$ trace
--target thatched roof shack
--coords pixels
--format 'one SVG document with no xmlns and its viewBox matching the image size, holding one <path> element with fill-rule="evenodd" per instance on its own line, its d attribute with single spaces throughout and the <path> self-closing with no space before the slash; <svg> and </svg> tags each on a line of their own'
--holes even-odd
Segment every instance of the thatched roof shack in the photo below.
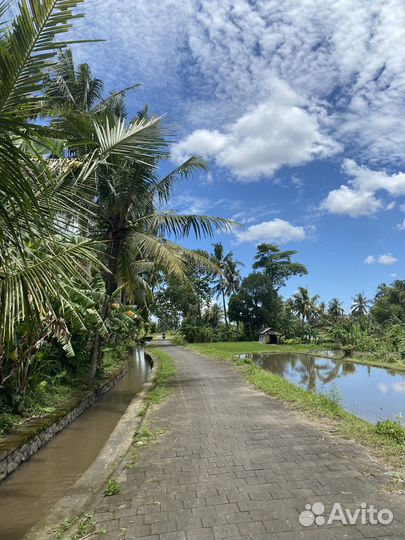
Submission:
<svg viewBox="0 0 405 540">
<path fill-rule="evenodd" d="M 267 328 L 260 332 L 259 337 L 259 341 L 260 343 L 269 344 L 276 344 L 278 343 L 278 339 L 279 333 L 275 331 L 270 328 Z"/>
</svg>

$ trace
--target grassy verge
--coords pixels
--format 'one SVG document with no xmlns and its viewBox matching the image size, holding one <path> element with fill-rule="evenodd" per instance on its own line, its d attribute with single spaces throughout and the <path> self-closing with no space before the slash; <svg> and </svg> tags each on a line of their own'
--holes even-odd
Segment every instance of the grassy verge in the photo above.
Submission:
<svg viewBox="0 0 405 540">
<path fill-rule="evenodd" d="M 155 386 L 147 395 L 145 399 L 145 403 L 138 416 L 145 416 L 149 408 L 154 405 L 162 403 L 172 392 L 170 385 L 176 374 L 176 369 L 170 355 L 159 349 L 155 345 L 150 345 L 149 350 L 153 357 L 158 358 L 158 365 L 155 377 Z M 149 444 L 155 440 L 163 431 L 159 429 L 152 429 L 148 424 L 144 424 L 136 434 L 134 439 L 126 468 L 133 468 L 140 455 L 140 451 L 143 446 Z"/>
<path fill-rule="evenodd" d="M 319 420 L 325 425 L 325 421 L 333 428 L 335 433 L 344 438 L 355 440 L 370 449 L 370 453 L 395 469 L 402 470 L 404 463 L 405 443 L 403 439 L 399 442 L 388 435 L 377 432 L 377 427 L 345 411 L 340 405 L 340 397 L 333 394 L 325 395 L 308 392 L 301 388 L 270 372 L 256 366 L 250 361 L 243 361 L 235 359 L 234 344 L 230 343 L 214 343 L 210 344 L 193 344 L 188 346 L 195 351 L 214 358 L 232 361 L 244 377 L 258 389 L 287 403 L 296 410 L 304 412 L 306 417 Z M 257 352 L 251 350 L 247 351 L 242 346 L 237 353 L 250 352 Z M 261 344 L 247 344 L 252 347 Z"/>
<path fill-rule="evenodd" d="M 313 345 L 315 344 L 291 344 L 267 345 L 256 342 L 217 342 L 213 343 L 189 344 L 188 346 L 204 354 L 211 355 L 212 351 L 216 357 L 222 359 L 231 359 L 234 355 L 248 353 L 279 352 L 314 353 L 320 353 L 323 351 L 330 350 L 331 346 L 327 344 Z M 336 358 L 337 360 L 347 362 L 373 366 L 388 369 L 400 371 L 405 371 L 405 365 L 403 361 L 387 362 L 372 356 L 363 355 L 361 356 L 356 354 L 352 357 L 348 358 Z M 172 344 L 177 344 L 174 340 Z"/>
<path fill-rule="evenodd" d="M 159 362 L 155 377 L 155 382 L 156 386 L 149 392 L 146 398 L 146 405 L 153 404 L 160 404 L 171 392 L 169 385 L 177 373 L 172 358 L 166 353 L 155 346 L 151 345 L 149 349 L 152 355 L 157 358 Z"/>
</svg>

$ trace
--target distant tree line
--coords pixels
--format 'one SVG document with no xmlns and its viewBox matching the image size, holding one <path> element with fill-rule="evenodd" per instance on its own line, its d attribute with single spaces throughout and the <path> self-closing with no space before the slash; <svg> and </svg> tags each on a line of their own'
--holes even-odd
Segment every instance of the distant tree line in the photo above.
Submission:
<svg viewBox="0 0 405 540">
<path fill-rule="evenodd" d="M 223 246 L 217 243 L 213 245 L 213 253 L 197 252 L 217 265 L 217 272 L 203 264 L 189 263 L 189 282 L 186 288 L 173 280 L 160 282 L 155 293 L 155 300 L 150 312 L 158 319 L 158 329 L 172 330 L 181 333 L 189 342 L 229 340 L 257 340 L 260 331 L 267 327 L 278 331 L 282 340 L 303 342 L 328 343 L 343 350 L 348 354 L 355 349 L 386 357 L 400 353 L 405 345 L 405 281 L 395 280 L 391 285 L 380 284 L 373 299 L 369 299 L 361 292 L 353 296 L 350 313 L 345 314 L 342 303 L 338 298 L 332 298 L 328 303 L 321 301 L 318 295 L 311 295 L 306 287 L 300 286 L 290 298 L 284 300 L 279 292 L 290 277 L 307 275 L 307 267 L 292 260 L 297 253 L 293 250 L 283 251 L 276 245 L 264 243 L 258 245 L 251 273 L 242 279 L 240 273 L 241 262 L 236 261 L 232 252 L 225 254 Z"/>
</svg>

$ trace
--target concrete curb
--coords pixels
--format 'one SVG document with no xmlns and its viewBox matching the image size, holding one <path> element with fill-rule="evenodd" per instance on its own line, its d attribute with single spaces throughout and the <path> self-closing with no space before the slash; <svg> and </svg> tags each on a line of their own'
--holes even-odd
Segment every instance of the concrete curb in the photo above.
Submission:
<svg viewBox="0 0 405 540">
<path fill-rule="evenodd" d="M 134 435 L 138 430 L 144 419 L 139 413 L 144 404 L 144 400 L 149 391 L 155 386 L 154 380 L 158 362 L 153 357 L 153 366 L 148 378 L 144 384 L 143 390 L 134 397 L 100 452 L 96 459 L 83 475 L 72 487 L 69 494 L 59 499 L 47 514 L 23 536 L 25 540 L 53 540 L 56 535 L 53 531 L 68 518 L 85 512 L 97 497 L 108 479 L 115 471 L 128 451 L 132 443 Z"/>
</svg>

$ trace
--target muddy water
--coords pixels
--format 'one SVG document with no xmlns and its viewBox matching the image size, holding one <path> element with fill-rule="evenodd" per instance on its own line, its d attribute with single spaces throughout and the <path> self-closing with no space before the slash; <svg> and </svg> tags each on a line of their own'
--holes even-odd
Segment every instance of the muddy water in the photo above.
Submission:
<svg viewBox="0 0 405 540">
<path fill-rule="evenodd" d="M 67 494 L 69 489 L 91 464 L 97 456 L 132 399 L 140 390 L 150 371 L 150 364 L 142 357 L 138 357 L 134 351 L 130 360 L 128 374 L 109 392 L 21 466 L 8 478 L 0 484 L 0 540 L 19 539 L 46 514 L 59 498 Z"/>
</svg>

